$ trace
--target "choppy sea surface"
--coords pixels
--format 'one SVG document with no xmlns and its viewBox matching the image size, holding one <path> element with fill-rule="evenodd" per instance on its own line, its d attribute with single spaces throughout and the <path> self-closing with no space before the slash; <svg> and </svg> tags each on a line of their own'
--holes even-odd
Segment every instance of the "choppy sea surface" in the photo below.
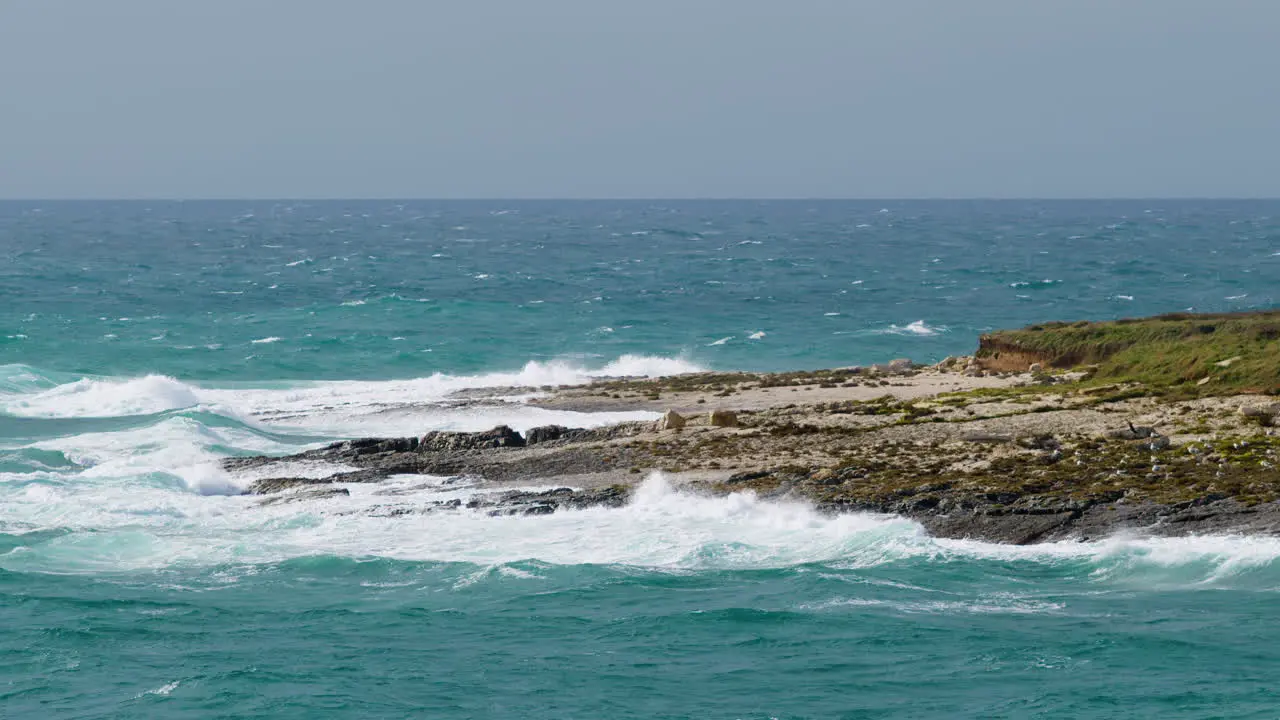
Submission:
<svg viewBox="0 0 1280 720">
<path fill-rule="evenodd" d="M 1276 717 L 1280 704 L 1280 540 L 1266 538 L 1115 539 L 1020 548 L 931 538 L 909 520 L 861 515 L 823 517 L 806 506 L 739 495 L 715 499 L 684 496 L 655 474 L 626 508 L 507 519 L 466 513 L 388 518 L 360 512 L 384 500 L 384 486 L 351 486 L 351 497 L 260 507 L 239 492 L 251 478 L 226 474 L 218 461 L 232 455 L 293 452 L 342 438 L 555 423 L 588 427 L 652 414 L 553 412 L 486 388 L 590 382 L 595 376 L 668 374 L 699 369 L 785 370 L 970 353 L 980 332 L 1048 320 L 1101 319 L 1185 310 L 1245 310 L 1280 306 L 1280 201 L 1120 201 L 1114 202 L 420 202 L 0 202 L 0 716 L 7 718 L 478 718 Z M 425 496 L 478 491 L 405 479 L 390 490 Z"/>
</svg>

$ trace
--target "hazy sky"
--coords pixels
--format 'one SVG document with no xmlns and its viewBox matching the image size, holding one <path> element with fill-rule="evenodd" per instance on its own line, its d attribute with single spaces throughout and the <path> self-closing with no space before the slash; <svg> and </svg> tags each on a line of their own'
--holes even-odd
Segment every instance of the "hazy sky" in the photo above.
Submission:
<svg viewBox="0 0 1280 720">
<path fill-rule="evenodd" d="M 114 0 L 0 0 L 0 197 L 939 197 L 1280 196 L 1280 2 L 1271 0 Z"/>
</svg>

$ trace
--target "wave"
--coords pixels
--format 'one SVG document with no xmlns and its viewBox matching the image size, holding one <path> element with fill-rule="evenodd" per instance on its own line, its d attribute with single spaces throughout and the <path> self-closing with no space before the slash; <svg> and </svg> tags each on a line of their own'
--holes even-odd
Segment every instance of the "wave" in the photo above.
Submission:
<svg viewBox="0 0 1280 720">
<path fill-rule="evenodd" d="M 546 386 L 580 385 L 608 377 L 655 377 L 701 371 L 700 367 L 684 359 L 633 355 L 624 355 L 600 368 L 590 369 L 563 361 L 529 362 L 520 371 L 474 375 L 449 375 L 440 373 L 409 380 L 237 384 L 220 387 L 196 385 L 158 374 L 137 378 L 87 377 L 59 383 L 27 366 L 2 366 L 8 372 L 0 376 L 0 414 L 28 418 L 70 418 L 136 416 L 210 405 L 222 412 L 268 419 L 301 416 L 327 411 L 333 414 L 375 412 L 444 402 L 460 391 L 507 388 L 538 388 Z"/>
<path fill-rule="evenodd" d="M 1023 289 L 1040 289 L 1052 287 L 1061 284 L 1062 280 L 1048 279 L 1044 279 L 1036 281 L 1018 281 L 1010 283 L 1009 287 Z"/>
<path fill-rule="evenodd" d="M 903 326 L 891 325 L 885 329 L 873 331 L 871 334 L 882 335 L 893 335 L 913 337 L 931 337 L 947 332 L 947 328 L 940 326 L 930 326 L 923 320 L 918 320 Z"/>
<path fill-rule="evenodd" d="M 198 388 L 165 376 L 152 375 L 133 379 L 100 379 L 84 378 L 36 392 L 6 393 L 0 396 L 0 411 L 12 416 L 58 418 L 83 417 L 104 417 L 142 415 L 195 406 L 200 403 Z"/>
<path fill-rule="evenodd" d="M 917 524 L 900 518 L 864 514 L 826 515 L 801 502 L 765 501 L 748 492 L 710 498 L 682 492 L 660 474 L 653 474 L 638 489 L 630 505 L 619 509 L 596 508 L 541 516 L 494 517 L 466 510 L 424 515 L 372 514 L 389 503 L 386 486 L 349 485 L 350 497 L 257 507 L 252 497 L 202 497 L 178 493 L 159 484 L 138 483 L 128 489 L 95 483 L 64 487 L 39 486 L 17 494 L 1 483 L 0 528 L 23 527 L 31 539 L 6 541 L 12 549 L 0 555 L 0 568 L 11 571 L 92 573 L 182 567 L 271 564 L 313 557 L 382 558 L 390 561 L 468 563 L 483 568 L 534 562 L 557 566 L 633 567 L 669 573 L 779 569 L 853 571 L 855 577 L 874 567 L 924 574 L 1033 573 L 1114 587 L 1189 587 L 1250 580 L 1273 586 L 1280 538 L 1200 537 L 1172 539 L 1116 538 L 1098 543 L 1065 542 L 1025 547 L 929 538 Z M 469 492 L 433 486 L 414 476 L 395 488 L 394 502 L 463 497 Z M 1052 608 L 966 608 L 974 612 L 1014 612 Z"/>
</svg>

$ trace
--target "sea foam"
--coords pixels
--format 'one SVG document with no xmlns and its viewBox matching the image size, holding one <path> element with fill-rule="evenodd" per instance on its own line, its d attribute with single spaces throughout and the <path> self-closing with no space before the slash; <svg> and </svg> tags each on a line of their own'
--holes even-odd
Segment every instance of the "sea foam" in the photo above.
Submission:
<svg viewBox="0 0 1280 720">
<path fill-rule="evenodd" d="M 1247 574 L 1267 571 L 1280 557 L 1280 539 L 1224 537 L 1172 538 L 1118 538 L 1097 542 L 1063 542 L 1024 547 L 931 538 L 913 521 L 888 516 L 864 514 L 825 515 L 804 502 L 765 500 L 747 491 L 714 498 L 683 492 L 657 472 L 643 482 L 627 507 L 562 511 L 551 515 L 492 517 L 480 511 L 461 510 L 387 515 L 386 506 L 465 497 L 480 490 L 443 486 L 419 475 L 378 485 L 349 485 L 350 496 L 257 507 L 255 497 L 201 497 L 154 485 L 0 486 L 0 524 L 37 530 L 70 529 L 74 532 L 37 535 L 29 547 L 0 556 L 0 568 L 25 571 L 90 572 L 277 562 L 314 555 L 418 561 L 471 563 L 485 568 L 532 561 L 556 565 L 618 565 L 674 572 L 818 567 L 844 571 L 886 566 L 948 566 L 956 562 L 986 562 L 1001 568 L 1023 564 L 1109 586 L 1190 587 L 1234 582 Z"/>
</svg>

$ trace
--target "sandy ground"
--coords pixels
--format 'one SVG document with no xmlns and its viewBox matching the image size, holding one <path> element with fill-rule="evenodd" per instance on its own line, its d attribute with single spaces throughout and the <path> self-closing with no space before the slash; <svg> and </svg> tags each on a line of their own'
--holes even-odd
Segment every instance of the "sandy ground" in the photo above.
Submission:
<svg viewBox="0 0 1280 720">
<path fill-rule="evenodd" d="M 635 410 L 664 411 L 670 409 L 683 414 L 696 414 L 718 409 L 759 411 L 789 405 L 873 400 L 887 395 L 899 400 L 914 400 L 952 392 L 963 392 L 986 388 L 1002 388 L 1028 382 L 1029 376 L 1020 375 L 969 377 L 956 372 L 925 370 L 913 375 L 889 377 L 875 383 L 865 382 L 852 386 L 823 387 L 820 381 L 789 387 L 739 387 L 731 395 L 723 396 L 711 390 L 680 390 L 664 391 L 661 398 L 654 400 L 638 394 L 620 397 L 596 385 L 562 388 L 545 397 L 533 400 L 531 404 L 550 408 L 588 412 Z M 663 386 L 663 379 L 651 381 L 655 386 Z M 646 381 L 636 381 L 633 386 L 642 387 Z"/>
</svg>

